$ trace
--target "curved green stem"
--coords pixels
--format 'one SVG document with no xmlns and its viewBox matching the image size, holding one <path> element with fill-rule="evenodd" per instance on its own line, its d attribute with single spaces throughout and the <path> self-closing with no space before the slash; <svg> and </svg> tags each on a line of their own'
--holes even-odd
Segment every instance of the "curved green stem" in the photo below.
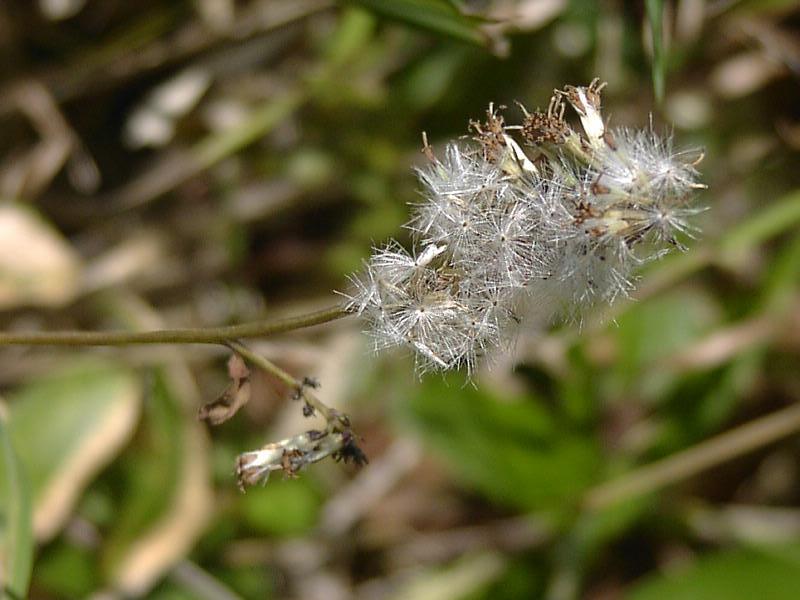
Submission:
<svg viewBox="0 0 800 600">
<path fill-rule="evenodd" d="M 170 329 L 138 332 L 132 331 L 82 331 L 0 332 L 0 346 L 7 345 L 83 346 L 114 346 L 144 344 L 227 344 L 230 340 L 265 337 L 332 321 L 345 317 L 348 313 L 339 305 L 322 310 L 288 318 L 260 321 L 230 326 L 210 328 Z"/>
</svg>

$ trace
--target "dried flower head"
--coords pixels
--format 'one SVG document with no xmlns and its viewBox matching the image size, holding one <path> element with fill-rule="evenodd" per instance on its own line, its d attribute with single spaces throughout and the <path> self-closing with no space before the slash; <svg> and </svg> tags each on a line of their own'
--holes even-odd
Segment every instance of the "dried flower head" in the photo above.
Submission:
<svg viewBox="0 0 800 600">
<path fill-rule="evenodd" d="M 271 471 L 283 471 L 287 477 L 294 477 L 305 467 L 339 451 L 344 445 L 341 432 L 330 432 L 313 430 L 279 441 L 271 443 L 259 449 L 239 455 L 236 462 L 236 475 L 241 489 L 259 482 L 266 483 Z"/>
<path fill-rule="evenodd" d="M 584 87 L 568 86 L 554 93 L 546 112 L 525 113 L 522 126 L 509 126 L 494 105 L 490 105 L 484 123 L 470 122 L 476 144 L 462 141 L 449 144 L 440 159 L 425 145 L 430 164 L 417 172 L 423 187 L 423 200 L 412 207 L 410 228 L 417 250 L 408 251 L 394 241 L 375 250 L 361 272 L 353 276 L 346 307 L 366 319 L 376 349 L 398 346 L 409 348 L 416 357 L 418 372 L 464 367 L 470 373 L 479 357 L 512 340 L 525 306 L 534 306 L 538 315 L 551 318 L 559 314 L 580 318 L 587 308 L 598 303 L 610 303 L 633 290 L 633 268 L 675 247 L 683 248 L 679 238 L 694 233 L 689 219 L 699 211 L 691 205 L 692 193 L 699 188 L 696 153 L 674 151 L 671 136 L 660 137 L 651 126 L 644 130 L 608 129 L 601 113 L 601 92 L 606 85 L 596 80 Z M 582 131 L 574 130 L 563 117 L 568 104 L 580 119 Z M 512 135 L 520 132 L 522 146 Z"/>
<path fill-rule="evenodd" d="M 282 471 L 285 477 L 295 478 L 298 473 L 309 465 L 329 457 L 347 462 L 351 460 L 359 466 L 367 462 L 365 455 L 355 443 L 353 435 L 350 431 L 327 429 L 329 430 L 311 430 L 277 442 L 268 444 L 257 450 L 243 453 L 238 456 L 236 464 L 236 473 L 240 489 L 259 483 L 266 483 L 272 471 Z"/>
</svg>

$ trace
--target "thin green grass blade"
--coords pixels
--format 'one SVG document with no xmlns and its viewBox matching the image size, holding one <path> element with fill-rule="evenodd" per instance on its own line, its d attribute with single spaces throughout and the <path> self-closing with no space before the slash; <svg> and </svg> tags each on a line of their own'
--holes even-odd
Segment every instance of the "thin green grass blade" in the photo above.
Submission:
<svg viewBox="0 0 800 600">
<path fill-rule="evenodd" d="M 22 469 L 11 442 L 4 417 L 0 414 L 0 587 L 0 599 L 26 598 L 31 574 L 34 548 L 32 526 L 32 516 L 30 494 Z"/>
<path fill-rule="evenodd" d="M 462 13 L 453 2 L 446 0 L 353 0 L 359 5 L 384 17 L 402 22 L 431 31 L 435 33 L 487 48 L 491 46 L 491 41 L 488 35 L 480 29 L 479 25 L 485 22 L 482 18 Z"/>
<path fill-rule="evenodd" d="M 653 57 L 652 64 L 652 79 L 654 92 L 657 103 L 661 104 L 663 100 L 665 87 L 665 73 L 666 69 L 663 39 L 663 0 L 646 0 L 646 12 L 652 38 Z"/>
</svg>

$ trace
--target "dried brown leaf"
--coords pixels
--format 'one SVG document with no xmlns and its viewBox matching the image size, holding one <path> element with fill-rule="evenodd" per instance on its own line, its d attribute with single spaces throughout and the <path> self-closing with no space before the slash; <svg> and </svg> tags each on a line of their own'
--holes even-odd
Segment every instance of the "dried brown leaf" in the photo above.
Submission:
<svg viewBox="0 0 800 600">
<path fill-rule="evenodd" d="M 250 373 L 243 359 L 237 354 L 233 354 L 228 362 L 228 371 L 231 378 L 231 383 L 218 398 L 203 405 L 198 412 L 198 418 L 212 425 L 219 425 L 230 419 L 250 400 L 251 392 Z"/>
</svg>

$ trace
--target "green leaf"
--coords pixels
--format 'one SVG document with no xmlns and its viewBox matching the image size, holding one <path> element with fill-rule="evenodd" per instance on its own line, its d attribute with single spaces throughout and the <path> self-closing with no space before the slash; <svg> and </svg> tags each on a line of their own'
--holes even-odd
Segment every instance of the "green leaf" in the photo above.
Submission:
<svg viewBox="0 0 800 600">
<path fill-rule="evenodd" d="M 670 387 L 674 385 L 680 375 L 663 368 L 660 362 L 678 354 L 681 350 L 711 332 L 721 319 L 721 312 L 712 297 L 701 292 L 684 289 L 658 296 L 633 306 L 620 317 L 610 332 L 618 339 L 619 357 L 615 364 L 615 372 L 624 391 L 617 395 L 630 394 L 630 388 L 636 386 L 636 393 L 651 398 L 661 398 Z"/>
<path fill-rule="evenodd" d="M 376 20 L 375 16 L 357 7 L 342 12 L 338 21 L 336 29 L 330 37 L 322 55 L 324 68 L 330 76 L 338 73 L 342 67 L 352 62 L 367 51 L 368 43 L 373 39 L 376 26 Z M 339 80 L 335 79 L 331 83 L 339 87 Z"/>
<path fill-rule="evenodd" d="M 205 168 L 215 165 L 223 159 L 236 153 L 263 137 L 284 121 L 305 102 L 305 94 L 293 89 L 281 95 L 277 98 L 266 102 L 253 110 L 241 124 L 219 133 L 211 134 L 196 144 L 192 149 L 192 153 L 198 164 Z M 170 180 L 165 180 L 164 189 L 158 189 L 156 195 L 164 193 L 174 184 L 181 183 Z"/>
<path fill-rule="evenodd" d="M 243 521 L 252 532 L 278 536 L 298 535 L 306 532 L 316 524 L 321 501 L 319 496 L 309 483 L 308 477 L 296 480 L 272 481 L 265 487 L 252 489 L 240 497 L 240 503 Z"/>
<path fill-rule="evenodd" d="M 135 426 L 139 410 L 140 392 L 138 382 L 131 371 L 107 361 L 86 359 L 54 373 L 42 375 L 39 380 L 16 391 L 10 398 L 9 431 L 31 486 L 34 509 L 33 523 L 36 539 L 50 539 L 63 525 L 86 486 L 102 468 L 112 460 L 129 438 Z"/>
<path fill-rule="evenodd" d="M 719 248 L 722 255 L 730 254 L 734 256 L 748 251 L 762 243 L 786 231 L 793 230 L 800 222 L 800 190 L 794 190 L 761 210 L 755 211 L 752 216 L 736 226 L 719 239 Z"/>
<path fill-rule="evenodd" d="M 543 597 L 546 572 L 541 560 L 533 560 L 523 557 L 511 559 L 502 576 L 487 589 L 481 590 L 466 597 L 470 600 L 517 600 L 521 598 L 539 598 Z"/>
<path fill-rule="evenodd" d="M 31 506 L 29 490 L 24 474 L 13 447 L 4 417 L 0 413 L 0 584 L 2 588 L 0 595 L 5 599 L 7 591 L 11 597 L 20 598 L 26 597 L 31 573 L 34 546 L 33 541 Z"/>
<path fill-rule="evenodd" d="M 800 564 L 782 556 L 785 550 L 789 554 L 798 552 L 798 545 L 794 544 L 785 548 L 776 548 L 768 553 L 754 549 L 732 550 L 701 559 L 682 572 L 648 578 L 625 597 L 629 600 L 753 600 L 796 600 L 800 587 Z"/>
<path fill-rule="evenodd" d="M 759 379 L 768 354 L 764 342 L 748 347 L 742 352 L 732 357 L 728 363 L 709 372 L 690 375 L 674 388 L 669 427 L 665 432 L 665 448 L 679 448 L 716 430 L 729 418 L 741 400 Z M 761 314 L 776 318 L 791 311 L 800 272 L 800 237 L 787 243 L 773 259 L 760 287 L 760 296 L 753 301 L 753 309 L 748 313 L 756 317 Z"/>
<path fill-rule="evenodd" d="M 427 54 L 415 65 L 409 69 L 403 80 L 397 87 L 403 98 L 410 108 L 416 111 L 424 111 L 434 106 L 441 101 L 452 88 L 459 71 L 469 59 L 470 51 L 465 47 L 444 46 L 438 50 Z"/>
<path fill-rule="evenodd" d="M 773 260 L 761 288 L 761 296 L 759 300 L 757 310 L 766 314 L 782 314 L 792 310 L 795 300 L 797 287 L 800 283 L 800 237 L 796 237 L 783 247 Z"/>
<path fill-rule="evenodd" d="M 653 57 L 652 66 L 652 78 L 655 97 L 659 104 L 663 101 L 665 84 L 665 73 L 666 69 L 663 38 L 663 0 L 646 0 L 646 12 L 652 38 Z"/>
<path fill-rule="evenodd" d="M 800 190 L 793 190 L 752 215 L 723 234 L 714 242 L 704 247 L 700 246 L 687 253 L 674 253 L 653 264 L 652 270 L 647 277 L 649 288 L 659 290 L 670 288 L 713 263 L 718 262 L 737 264 L 758 246 L 793 229 L 800 225 Z"/>
<path fill-rule="evenodd" d="M 148 591 L 168 569 L 187 554 L 205 528 L 212 506 L 212 500 L 205 433 L 194 415 L 186 414 L 190 402 L 197 406 L 196 390 L 189 373 L 184 367 L 176 366 L 170 369 L 153 370 L 143 426 L 121 465 L 123 494 L 115 525 L 108 535 L 104 553 L 106 575 L 115 589 L 127 595 L 138 596 Z"/>
<path fill-rule="evenodd" d="M 478 27 L 485 20 L 462 13 L 453 3 L 446 0 L 354 0 L 359 4 L 370 10 L 387 18 L 400 21 L 414 26 L 429 30 L 435 33 L 485 47 L 490 46 L 490 38 Z"/>
<path fill-rule="evenodd" d="M 491 397 L 483 390 L 463 386 L 460 376 L 453 376 L 449 382 L 431 377 L 407 405 L 410 419 L 430 444 L 439 449 L 462 478 L 493 499 L 525 509 L 563 507 L 565 502 L 574 502 L 595 478 L 598 471 L 599 452 L 592 440 L 579 432 L 574 431 L 550 414 L 533 397 L 502 401 Z"/>
<path fill-rule="evenodd" d="M 37 590 L 44 590 L 52 597 L 67 599 L 83 599 L 91 596 L 97 585 L 97 579 L 96 558 L 94 552 L 85 548 L 80 548 L 66 541 L 60 539 L 53 544 L 49 545 L 37 559 L 35 584 Z"/>
<path fill-rule="evenodd" d="M 796 9 L 797 5 L 796 0 L 741 0 L 732 4 L 728 7 L 734 13 L 745 17 L 753 15 L 764 17 L 775 15 L 779 17 L 792 9 Z"/>
<path fill-rule="evenodd" d="M 192 591 L 183 589 L 175 583 L 169 582 L 165 585 L 163 585 L 158 589 L 148 595 L 149 600 L 195 600 L 196 596 Z"/>
<path fill-rule="evenodd" d="M 114 595 L 141 596 L 151 590 L 161 577 L 189 552 L 206 527 L 213 505 L 206 433 L 197 418 L 197 408 L 201 403 L 200 394 L 190 369 L 181 362 L 172 361 L 168 367 L 148 371 L 148 388 L 144 406 L 144 419 L 130 448 L 115 466 L 113 485 L 119 499 L 114 524 L 106 535 L 102 554 L 104 575 Z M 158 315 L 137 296 L 115 293 L 104 297 L 105 308 L 124 328 L 160 327 Z"/>
<path fill-rule="evenodd" d="M 125 491 L 122 504 L 118 510 L 113 529 L 108 536 L 105 554 L 110 563 L 117 563 L 135 539 L 155 522 L 168 507 L 174 492 L 175 482 L 179 479 L 181 466 L 181 450 L 184 434 L 182 430 L 179 406 L 174 402 L 162 375 L 155 374 L 144 408 L 143 421 L 130 453 L 123 457 L 122 463 L 121 486 Z"/>
</svg>

